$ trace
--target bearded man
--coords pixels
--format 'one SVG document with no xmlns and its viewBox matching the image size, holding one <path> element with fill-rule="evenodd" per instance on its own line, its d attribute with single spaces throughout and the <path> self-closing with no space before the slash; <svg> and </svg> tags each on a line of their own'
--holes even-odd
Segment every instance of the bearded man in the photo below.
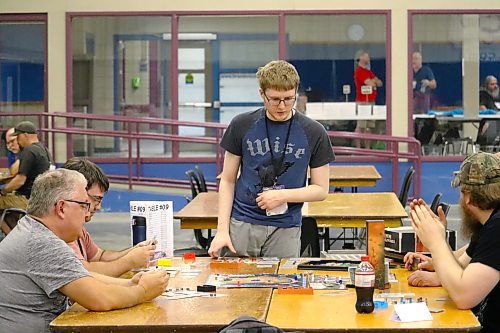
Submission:
<svg viewBox="0 0 500 333">
<path fill-rule="evenodd" d="M 492 75 L 490 75 L 485 78 L 484 84 L 480 91 L 480 110 L 489 109 L 498 111 L 500 109 L 496 106 L 495 102 L 500 102 L 499 89 L 496 77 Z"/>
<path fill-rule="evenodd" d="M 500 236 L 500 158 L 492 154 L 480 152 L 467 157 L 461 166 L 460 171 L 452 182 L 452 187 L 460 187 L 460 204 L 462 215 L 462 231 L 470 238 L 470 242 L 462 254 L 452 253 L 446 241 L 443 223 L 445 218 L 442 209 L 438 209 L 438 216 L 434 215 L 422 200 L 414 201 L 411 206 L 411 215 L 412 225 L 416 234 L 431 253 L 432 259 L 426 257 L 419 268 L 433 268 L 435 272 L 434 278 L 446 289 L 450 297 L 459 309 L 472 309 L 483 327 L 481 332 L 496 332 L 500 324 L 500 282 L 500 244 L 498 240 Z M 420 255 L 409 253 L 405 258 L 407 265 Z M 408 282 L 412 285 L 420 285 L 416 279 Z"/>
</svg>

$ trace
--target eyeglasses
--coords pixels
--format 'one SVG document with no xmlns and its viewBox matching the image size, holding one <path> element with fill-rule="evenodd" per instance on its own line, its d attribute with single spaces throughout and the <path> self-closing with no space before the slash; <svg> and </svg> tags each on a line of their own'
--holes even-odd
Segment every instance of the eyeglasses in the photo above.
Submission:
<svg viewBox="0 0 500 333">
<path fill-rule="evenodd" d="M 65 201 L 71 202 L 79 204 L 81 208 L 88 212 L 90 211 L 90 207 L 91 203 L 90 202 L 76 201 L 78 200 L 68 199 L 62 199 Z"/>
<path fill-rule="evenodd" d="M 266 98 L 268 102 L 271 106 L 279 106 L 281 102 L 283 102 L 285 106 L 291 106 L 295 103 L 296 97 L 296 95 L 292 97 L 285 97 L 284 99 L 276 98 L 269 98 L 266 94 L 265 92 L 263 93 Z"/>
<path fill-rule="evenodd" d="M 87 193 L 90 198 L 96 202 L 96 205 L 98 205 L 102 202 L 103 198 L 103 196 L 98 196 Z"/>
</svg>

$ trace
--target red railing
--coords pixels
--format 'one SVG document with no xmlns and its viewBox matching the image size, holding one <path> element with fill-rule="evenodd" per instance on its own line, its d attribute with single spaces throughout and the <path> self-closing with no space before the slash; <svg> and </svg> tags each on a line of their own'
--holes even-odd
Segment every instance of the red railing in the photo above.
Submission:
<svg viewBox="0 0 500 333">
<path fill-rule="evenodd" d="M 329 131 L 328 135 L 333 138 L 339 138 L 355 140 L 358 139 L 373 141 L 380 141 L 385 142 L 386 149 L 382 150 L 374 149 L 367 149 L 339 146 L 335 146 L 334 150 L 337 155 L 365 156 L 377 159 L 390 159 L 392 166 L 392 188 L 393 192 L 398 193 L 399 189 L 398 179 L 399 171 L 399 159 L 405 159 L 413 161 L 415 173 L 413 188 L 414 196 L 419 196 L 421 188 L 421 145 L 419 141 L 412 137 L 399 137 L 386 135 L 370 134 L 362 134 L 350 132 L 333 131 Z M 404 150 L 400 150 L 399 144 L 407 144 Z"/>
<path fill-rule="evenodd" d="M 183 188 L 188 186 L 188 180 L 181 180 L 173 178 L 144 177 L 141 173 L 141 165 L 146 158 L 141 155 L 140 140 L 151 139 L 175 144 L 180 142 L 199 143 L 213 145 L 214 157 L 208 157 L 203 160 L 216 162 L 216 175 L 222 171 L 224 153 L 219 144 L 226 126 L 218 123 L 203 123 L 144 117 L 139 118 L 115 115 L 107 115 L 76 113 L 10 113 L 2 112 L 2 116 L 37 117 L 39 121 L 40 127 L 46 142 L 50 134 L 52 152 L 55 160 L 64 160 L 67 156 L 58 159 L 58 135 L 63 134 L 67 136 L 66 145 L 70 147 L 67 151 L 71 153 L 72 135 L 90 135 L 126 139 L 128 147 L 127 156 L 122 158 L 127 161 L 128 167 L 127 175 L 108 175 L 113 182 L 128 184 L 130 189 L 135 185 L 169 186 Z M 399 160 L 403 159 L 412 160 L 415 168 L 414 195 L 419 195 L 421 178 L 421 149 L 420 142 L 414 138 L 346 132 L 331 131 L 327 134 L 332 138 L 356 139 L 382 141 L 386 143 L 386 150 L 367 149 L 339 146 L 335 146 L 334 150 L 339 160 L 358 161 L 390 160 L 392 165 L 392 188 L 394 192 L 398 192 L 398 182 Z M 185 126 L 209 129 L 213 131 L 213 136 L 204 137 L 176 135 L 165 133 L 140 132 L 140 126 L 149 124 L 170 126 L 174 129 L 179 126 Z M 74 120 L 101 121 L 106 121 L 118 123 L 121 129 L 103 130 L 77 127 L 73 126 Z M 408 145 L 408 149 L 400 150 L 399 143 L 404 143 Z M 210 188 L 216 188 L 216 182 L 207 182 Z M 136 144 L 135 156 L 132 148 L 134 139 Z M 184 159 L 175 156 L 178 162 Z M 342 155 L 350 155 L 344 159 Z"/>
</svg>

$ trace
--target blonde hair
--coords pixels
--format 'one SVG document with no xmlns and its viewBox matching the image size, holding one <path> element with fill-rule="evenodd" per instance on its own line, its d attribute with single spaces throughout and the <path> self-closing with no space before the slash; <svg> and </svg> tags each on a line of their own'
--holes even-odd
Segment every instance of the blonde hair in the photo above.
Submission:
<svg viewBox="0 0 500 333">
<path fill-rule="evenodd" d="M 270 62 L 263 67 L 259 68 L 256 74 L 259 84 L 260 88 L 264 91 L 268 89 L 274 89 L 280 91 L 297 90 L 300 80 L 299 74 L 293 65 L 283 60 L 276 60 Z"/>
<path fill-rule="evenodd" d="M 461 191 L 468 192 L 470 193 L 472 203 L 476 206 L 483 210 L 494 209 L 500 206 L 500 182 L 484 185 L 471 185 L 461 184 L 460 187 Z"/>
</svg>

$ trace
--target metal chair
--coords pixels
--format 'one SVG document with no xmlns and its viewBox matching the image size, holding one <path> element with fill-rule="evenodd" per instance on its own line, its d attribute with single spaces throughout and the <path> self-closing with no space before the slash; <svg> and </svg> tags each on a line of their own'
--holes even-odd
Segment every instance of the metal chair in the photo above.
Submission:
<svg viewBox="0 0 500 333">
<path fill-rule="evenodd" d="M 309 217 L 302 217 L 301 234 L 301 242 L 300 257 L 320 257 L 320 241 L 316 219 Z"/>
<path fill-rule="evenodd" d="M 7 234 L 13 229 L 17 226 L 17 223 L 19 219 L 20 219 L 27 214 L 25 210 L 18 208 L 8 208 L 4 209 L 0 217 L 0 224 L 5 234 Z"/>
<path fill-rule="evenodd" d="M 203 192 L 207 192 L 206 187 L 204 183 L 204 176 L 203 181 L 199 178 L 197 172 L 191 169 L 185 172 L 190 182 L 190 186 L 193 200 L 199 193 Z M 211 237 L 211 230 L 208 230 L 208 236 L 205 238 L 201 229 L 194 229 L 195 238 L 198 244 L 204 249 L 208 249 L 209 244 Z M 201 190 L 204 189 L 204 191 Z"/>
<path fill-rule="evenodd" d="M 413 176 L 415 172 L 415 170 L 412 165 L 406 172 L 406 173 L 399 193 L 398 198 L 404 208 L 406 206 L 408 199 L 409 190 L 413 181 Z"/>
</svg>

